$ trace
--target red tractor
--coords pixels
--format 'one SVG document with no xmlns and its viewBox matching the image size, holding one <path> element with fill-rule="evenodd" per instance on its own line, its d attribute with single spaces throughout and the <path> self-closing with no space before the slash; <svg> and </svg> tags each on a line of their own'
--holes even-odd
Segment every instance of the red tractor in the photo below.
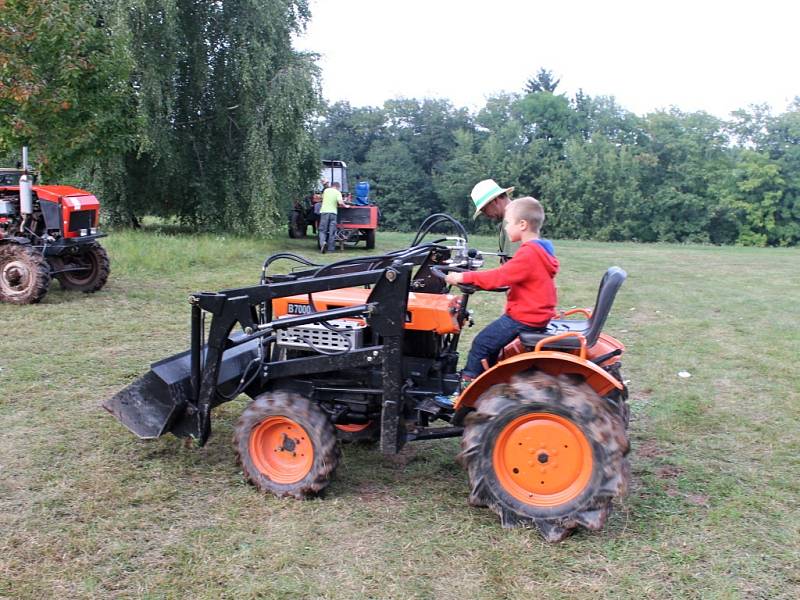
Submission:
<svg viewBox="0 0 800 600">
<path fill-rule="evenodd" d="M 90 293 L 101 289 L 106 283 L 110 270 L 108 254 L 96 241 L 105 235 L 98 231 L 99 203 L 96 197 L 88 192 L 73 187 L 54 185 L 35 185 L 36 174 L 28 168 L 26 147 L 20 169 L 0 169 L 0 301 L 15 304 L 30 304 L 39 302 L 48 290 L 52 277 L 57 278 L 63 288 Z"/>
<path fill-rule="evenodd" d="M 314 206 L 321 201 L 322 192 L 326 183 L 338 182 L 346 203 L 346 207 L 340 207 L 338 211 L 336 242 L 341 246 L 354 246 L 363 240 L 367 249 L 373 249 L 375 245 L 375 237 L 378 224 L 379 208 L 369 200 L 369 188 L 365 181 L 357 184 L 355 198 L 349 192 L 346 162 L 337 160 L 323 160 L 320 179 L 314 192 L 305 198 L 294 203 L 290 215 L 288 230 L 290 239 L 306 237 L 309 225 L 316 234 L 316 223 L 319 218 Z"/>
</svg>

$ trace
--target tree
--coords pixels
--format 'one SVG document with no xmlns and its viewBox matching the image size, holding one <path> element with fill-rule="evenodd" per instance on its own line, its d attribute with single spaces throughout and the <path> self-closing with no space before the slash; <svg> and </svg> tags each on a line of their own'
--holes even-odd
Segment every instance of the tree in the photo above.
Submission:
<svg viewBox="0 0 800 600">
<path fill-rule="evenodd" d="M 353 107 L 347 102 L 338 102 L 326 107 L 322 112 L 320 121 L 317 125 L 315 131 L 323 158 L 343 160 L 353 169 L 360 170 L 372 145 L 376 142 L 386 137 L 386 116 L 383 110 L 377 107 Z"/>
<path fill-rule="evenodd" d="M 544 68 L 540 68 L 536 75 L 528 79 L 525 86 L 525 91 L 530 94 L 542 92 L 545 92 L 553 94 L 561 80 L 559 79 L 555 79 L 552 71 L 548 70 Z"/>
<path fill-rule="evenodd" d="M 29 145 L 45 177 L 62 174 L 79 166 L 88 157 L 108 157 L 122 152 L 132 145 L 135 124 L 128 81 L 132 65 L 125 40 L 116 34 L 118 22 L 109 0 L 6 0 L 0 4 L 0 149 L 0 155 L 11 152 L 16 155 L 20 146 Z"/>
<path fill-rule="evenodd" d="M 375 183 L 374 190 L 381 208 L 382 225 L 391 230 L 404 231 L 414 230 L 426 216 L 438 211 L 438 200 L 421 192 L 428 184 L 428 178 L 414 159 L 407 145 L 398 140 L 381 141 L 374 145 L 368 154 L 364 169 Z"/>
<path fill-rule="evenodd" d="M 132 83 L 139 122 L 137 148 L 121 157 L 116 164 L 111 161 L 103 165 L 106 186 L 119 214 L 140 214 L 144 212 L 177 217 L 198 227 L 248 232 L 272 230 L 292 199 L 304 195 L 319 171 L 317 146 L 311 131 L 311 119 L 320 105 L 318 75 L 313 56 L 293 51 L 290 36 L 301 31 L 309 16 L 306 0 L 272 0 L 260 2 L 199 0 L 135 0 L 124 8 L 134 64 Z"/>
<path fill-rule="evenodd" d="M 702 112 L 685 114 L 673 108 L 670 112 L 658 112 L 647 116 L 637 146 L 637 156 L 642 167 L 640 184 L 643 195 L 652 200 L 652 210 L 643 226 L 657 239 L 663 241 L 710 241 L 710 223 L 720 198 L 718 192 L 732 167 L 732 156 L 726 151 L 728 140 L 721 120 Z"/>
</svg>

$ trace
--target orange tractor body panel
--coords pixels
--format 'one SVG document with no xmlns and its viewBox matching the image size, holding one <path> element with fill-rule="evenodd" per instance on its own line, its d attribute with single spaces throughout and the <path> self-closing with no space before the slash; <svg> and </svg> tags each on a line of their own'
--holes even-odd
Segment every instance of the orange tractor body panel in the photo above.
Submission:
<svg viewBox="0 0 800 600">
<path fill-rule="evenodd" d="M 434 294 L 409 292 L 405 326 L 405 330 L 434 331 L 438 334 L 458 333 L 460 329 L 456 316 L 459 304 L 459 297 L 451 294 Z M 365 304 L 372 290 L 364 288 L 345 288 L 311 294 L 316 311 L 323 311 Z M 291 315 L 308 314 L 312 313 L 307 294 L 274 299 L 272 303 L 273 314 L 275 318 Z"/>
<path fill-rule="evenodd" d="M 477 399 L 493 385 L 509 381 L 512 376 L 534 368 L 550 375 L 572 374 L 582 376 L 588 385 L 602 397 L 614 390 L 622 390 L 624 386 L 612 375 L 602 368 L 591 362 L 576 355 L 559 351 L 540 351 L 535 353 L 525 352 L 499 362 L 476 378 L 471 383 L 458 398 L 455 404 L 455 409 L 473 407 Z"/>
</svg>

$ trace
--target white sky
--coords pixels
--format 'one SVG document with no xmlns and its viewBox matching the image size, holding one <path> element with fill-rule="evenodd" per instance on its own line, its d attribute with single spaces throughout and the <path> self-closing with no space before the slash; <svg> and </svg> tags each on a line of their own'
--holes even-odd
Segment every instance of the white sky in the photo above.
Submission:
<svg viewBox="0 0 800 600">
<path fill-rule="evenodd" d="M 800 94 L 800 4 L 795 0 L 693 0 L 595 0 L 542 1 L 538 0 L 310 0 L 312 20 L 305 35 L 295 41 L 296 48 L 320 53 L 324 95 L 329 101 L 348 100 L 353 106 L 379 106 L 389 98 L 449 98 L 456 107 L 480 108 L 488 97 L 501 91 L 516 92 L 543 66 L 561 80 L 557 91 L 571 96 L 580 88 L 592 96 L 613 95 L 622 107 L 640 114 L 674 105 L 687 112 L 703 110 L 724 118 L 732 111 L 756 103 L 769 103 L 775 112 L 783 112 L 794 97 Z"/>
</svg>

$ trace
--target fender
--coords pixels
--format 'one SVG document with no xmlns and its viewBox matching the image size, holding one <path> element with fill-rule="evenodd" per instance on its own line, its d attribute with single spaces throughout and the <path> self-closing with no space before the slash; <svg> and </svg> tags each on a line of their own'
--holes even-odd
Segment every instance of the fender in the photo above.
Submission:
<svg viewBox="0 0 800 600">
<path fill-rule="evenodd" d="M 572 374 L 582 376 L 588 385 L 602 397 L 616 389 L 621 391 L 624 386 L 613 376 L 597 365 L 576 355 L 557 351 L 539 351 L 519 354 L 498 363 L 475 379 L 458 398 L 454 406 L 455 410 L 472 408 L 479 397 L 491 386 L 509 381 L 513 375 L 535 368 L 551 375 Z"/>
</svg>

